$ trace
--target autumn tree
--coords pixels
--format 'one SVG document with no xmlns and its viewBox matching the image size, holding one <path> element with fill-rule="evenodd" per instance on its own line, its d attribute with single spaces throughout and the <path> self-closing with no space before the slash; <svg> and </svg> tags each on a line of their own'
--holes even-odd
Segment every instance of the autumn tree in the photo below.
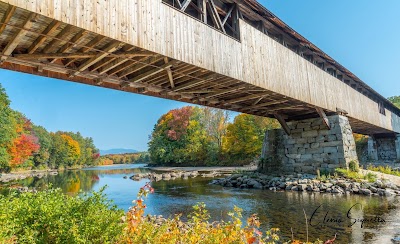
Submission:
<svg viewBox="0 0 400 244">
<path fill-rule="evenodd" d="M 260 155 L 265 132 L 267 129 L 280 128 L 279 124 L 276 120 L 272 119 L 266 118 L 245 114 L 240 114 L 234 118 L 234 122 L 227 127 L 227 132 L 225 138 L 224 136 L 223 150 L 231 161 L 234 160 L 238 161 L 242 160 L 246 160 L 249 162 L 254 158 Z"/>
<path fill-rule="evenodd" d="M 192 164 L 192 165 L 205 160 L 207 155 L 207 136 L 204 127 L 201 123 L 201 110 L 197 107 L 192 107 L 188 106 L 178 109 L 174 109 L 163 115 L 155 126 L 149 144 L 149 151 L 152 162 L 159 164 L 176 164 L 180 165 L 185 164 Z"/>
</svg>

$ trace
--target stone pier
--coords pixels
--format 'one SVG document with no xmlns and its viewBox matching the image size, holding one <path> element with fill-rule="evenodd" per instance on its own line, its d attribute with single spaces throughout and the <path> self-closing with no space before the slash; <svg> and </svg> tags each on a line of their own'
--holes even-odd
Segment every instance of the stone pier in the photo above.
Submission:
<svg viewBox="0 0 400 244">
<path fill-rule="evenodd" d="M 396 161 L 400 160 L 400 135 L 390 134 L 386 135 L 373 135 L 369 137 L 368 144 L 368 157 L 369 161 L 373 161 L 375 163 L 392 163 Z"/>
<path fill-rule="evenodd" d="M 317 170 L 333 172 L 335 168 L 347 168 L 352 160 L 358 165 L 355 143 L 350 124 L 347 117 L 340 115 L 328 116 L 330 130 L 321 118 L 309 119 L 305 120 L 288 122 L 287 124 L 290 130 L 290 135 L 288 135 L 282 130 L 277 130 L 267 131 L 262 154 L 263 159 L 260 165 L 260 170 L 264 172 L 272 172 L 274 171 L 300 173 L 311 173 L 315 174 Z"/>
</svg>

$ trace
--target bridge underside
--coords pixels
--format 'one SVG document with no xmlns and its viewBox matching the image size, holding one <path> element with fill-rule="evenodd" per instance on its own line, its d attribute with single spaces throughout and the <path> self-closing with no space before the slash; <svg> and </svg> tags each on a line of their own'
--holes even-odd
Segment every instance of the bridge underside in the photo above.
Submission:
<svg viewBox="0 0 400 244">
<path fill-rule="evenodd" d="M 71 81 L 130 92 L 175 100 L 267 117 L 279 117 L 287 121 L 320 117 L 315 106 L 270 91 L 266 89 L 219 74 L 152 52 L 54 20 L 47 17 L 0 2 L 0 41 L 1 63 L 0 68 Z M 349 117 L 350 123 L 354 132 L 365 134 L 381 134 L 394 132 Z M 325 111 L 326 115 L 332 115 L 338 111 Z"/>
</svg>

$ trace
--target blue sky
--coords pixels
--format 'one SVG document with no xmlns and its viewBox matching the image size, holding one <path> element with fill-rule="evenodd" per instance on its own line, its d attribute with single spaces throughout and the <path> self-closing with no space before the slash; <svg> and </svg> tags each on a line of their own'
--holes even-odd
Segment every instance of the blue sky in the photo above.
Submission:
<svg viewBox="0 0 400 244">
<path fill-rule="evenodd" d="M 139 150 L 146 150 L 149 136 L 158 118 L 171 109 L 184 106 L 184 103 L 128 93 L 63 81 L 8 71 L 0 69 L 0 82 L 5 88 L 12 102 L 11 107 L 22 112 L 36 124 L 42 125 L 49 130 L 79 131 L 85 136 L 93 137 L 96 145 L 99 149 L 122 148 L 131 148 Z M 400 1 L 396 0 L 377 1 L 369 0 L 337 0 L 328 2 L 317 0 L 265 0 L 260 2 L 293 28 L 354 73 L 373 88 L 386 97 L 400 95 L 400 47 L 398 43 L 400 39 Z"/>
</svg>

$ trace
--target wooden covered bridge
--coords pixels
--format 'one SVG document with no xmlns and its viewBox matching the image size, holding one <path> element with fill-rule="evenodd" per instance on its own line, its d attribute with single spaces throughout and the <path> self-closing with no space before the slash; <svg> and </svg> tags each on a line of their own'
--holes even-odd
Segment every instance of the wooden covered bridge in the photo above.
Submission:
<svg viewBox="0 0 400 244">
<path fill-rule="evenodd" d="M 370 156 L 385 159 L 400 158 L 400 141 L 395 139 L 400 131 L 400 110 L 349 71 L 287 25 L 255 0 L 49 0 L 0 0 L 0 68 L 148 95 L 257 115 L 277 118 L 286 132 L 285 139 L 288 143 L 284 145 L 285 155 L 283 160 L 289 170 L 300 165 L 319 167 L 347 163 L 353 159 L 353 141 L 348 146 L 340 134 L 348 129 L 361 134 L 371 135 Z"/>
</svg>

